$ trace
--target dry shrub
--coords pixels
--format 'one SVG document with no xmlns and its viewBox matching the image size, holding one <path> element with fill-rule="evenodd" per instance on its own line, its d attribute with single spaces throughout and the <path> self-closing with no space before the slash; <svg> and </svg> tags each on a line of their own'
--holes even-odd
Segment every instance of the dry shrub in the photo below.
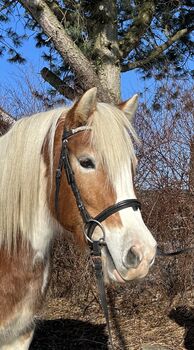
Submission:
<svg viewBox="0 0 194 350">
<path fill-rule="evenodd" d="M 62 297 L 64 296 L 77 299 L 78 295 L 81 301 L 82 296 L 84 299 L 90 291 L 92 291 L 94 284 L 94 277 L 92 271 L 90 259 L 89 250 L 85 250 L 79 247 L 76 242 L 72 239 L 66 239 L 65 234 L 61 234 L 54 240 L 53 245 L 51 261 L 52 261 L 52 277 L 50 287 L 50 294 L 54 297 Z"/>
<path fill-rule="evenodd" d="M 193 208 L 190 193 L 181 191 L 180 189 L 163 189 L 160 191 L 152 191 L 152 193 L 148 193 L 142 192 L 142 199 L 144 202 L 144 219 L 156 238 L 159 247 L 166 252 L 174 251 L 188 247 L 194 246 L 193 228 Z M 193 284 L 193 253 L 179 255 L 175 257 L 158 257 L 156 262 L 157 268 L 157 276 L 155 276 L 156 282 L 161 290 L 163 291 L 163 296 L 172 301 L 173 298 L 178 295 L 183 297 L 185 291 L 192 288 Z"/>
<path fill-rule="evenodd" d="M 144 219 L 151 230 L 157 241 L 159 246 L 165 251 L 170 251 L 194 245 L 192 232 L 193 228 L 193 217 L 192 208 L 190 202 L 190 195 L 179 191 L 163 190 L 157 193 L 154 191 L 143 192 L 138 195 L 141 200 L 143 205 L 143 213 Z M 143 281 L 130 283 L 126 286 L 112 286 L 112 296 L 117 299 L 122 295 L 122 300 L 121 305 L 126 303 L 131 313 L 138 309 L 134 305 L 133 301 L 140 303 L 141 307 L 147 304 L 150 300 L 163 299 L 172 303 L 175 297 L 183 298 L 185 291 L 193 287 L 193 255 L 189 253 L 173 257 L 157 257 L 155 264 L 147 278 Z M 78 295 L 81 302 L 89 296 L 98 294 L 95 288 L 95 280 L 93 270 L 90 263 L 88 250 L 85 252 L 76 247 L 75 242 L 65 241 L 63 236 L 56 238 L 53 251 L 53 271 L 51 283 L 52 296 L 64 296 L 73 298 L 77 300 Z"/>
</svg>

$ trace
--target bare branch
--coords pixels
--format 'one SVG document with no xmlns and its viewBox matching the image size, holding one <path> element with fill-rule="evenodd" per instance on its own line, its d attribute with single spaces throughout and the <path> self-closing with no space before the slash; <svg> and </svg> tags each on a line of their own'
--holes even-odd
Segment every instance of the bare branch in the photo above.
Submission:
<svg viewBox="0 0 194 350">
<path fill-rule="evenodd" d="M 59 21 L 62 22 L 64 18 L 64 14 L 62 9 L 56 2 L 52 1 L 53 2 L 47 1 L 46 2 L 49 7 L 53 12 Z"/>
<path fill-rule="evenodd" d="M 189 181 L 190 193 L 194 195 L 194 135 L 193 137 L 190 144 L 190 149 L 191 153 L 190 160 L 190 168 Z"/>
<path fill-rule="evenodd" d="M 72 11 L 68 11 L 60 7 L 58 3 L 54 1 L 52 1 L 46 0 L 46 2 L 49 7 L 53 12 L 54 14 L 60 22 L 61 23 L 65 24 L 66 21 L 70 21 L 68 22 L 74 21 L 75 17 L 74 12 Z M 69 8 L 69 3 L 68 6 Z"/>
<path fill-rule="evenodd" d="M 41 74 L 44 80 L 48 82 L 51 85 L 61 94 L 67 98 L 71 100 L 75 99 L 76 95 L 74 90 L 63 81 L 55 74 L 47 68 L 45 67 L 41 70 Z"/>
<path fill-rule="evenodd" d="M 123 72 L 137 68 L 139 68 L 145 66 L 145 65 L 150 63 L 157 58 L 167 49 L 174 43 L 184 36 L 190 32 L 194 29 L 194 27 L 189 27 L 191 28 L 185 28 L 180 30 L 174 35 L 170 38 L 163 44 L 157 47 L 156 46 L 154 50 L 152 50 L 148 57 L 139 61 L 133 62 L 123 65 L 122 66 L 122 72 Z"/>
</svg>

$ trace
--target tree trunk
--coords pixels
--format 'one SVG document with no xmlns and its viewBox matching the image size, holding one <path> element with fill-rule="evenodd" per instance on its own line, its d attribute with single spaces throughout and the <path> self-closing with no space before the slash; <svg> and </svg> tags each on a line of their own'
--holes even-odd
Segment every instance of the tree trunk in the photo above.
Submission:
<svg viewBox="0 0 194 350">
<path fill-rule="evenodd" d="M 15 120 L 7 113 L 0 107 L 0 136 L 7 132 L 9 128 L 13 125 L 14 122 L 15 124 Z"/>
<path fill-rule="evenodd" d="M 68 64 L 74 73 L 83 91 L 95 86 L 98 88 L 98 98 L 102 101 L 110 102 L 114 102 L 115 98 L 108 90 L 109 84 L 104 85 L 99 78 L 91 62 L 88 60 L 66 32 L 63 26 L 48 6 L 44 0 L 18 0 L 23 5 L 25 9 L 29 11 L 33 17 L 41 27 L 44 32 L 48 37 L 48 40 L 52 40 L 55 47 L 63 59 L 66 64 Z"/>
<path fill-rule="evenodd" d="M 98 5 L 97 12 L 96 16 L 102 19 L 100 21 L 96 21 L 96 24 L 93 29 L 93 37 L 96 37 L 94 48 L 94 55 L 97 56 L 97 73 L 102 86 L 108 91 L 111 96 L 111 100 L 115 102 L 120 102 L 120 55 L 118 43 L 117 22 L 117 9 L 115 1 L 109 0 L 100 1 L 100 5 Z"/>
</svg>

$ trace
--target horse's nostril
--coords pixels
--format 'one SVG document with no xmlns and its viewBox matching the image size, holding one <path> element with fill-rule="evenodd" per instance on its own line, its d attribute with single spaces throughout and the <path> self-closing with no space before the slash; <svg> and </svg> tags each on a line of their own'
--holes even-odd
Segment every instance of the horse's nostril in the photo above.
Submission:
<svg viewBox="0 0 194 350">
<path fill-rule="evenodd" d="M 123 259 L 123 263 L 126 268 L 135 268 L 140 264 L 141 260 L 141 255 L 137 248 L 134 246 L 132 246 L 127 252 L 124 257 Z"/>
</svg>

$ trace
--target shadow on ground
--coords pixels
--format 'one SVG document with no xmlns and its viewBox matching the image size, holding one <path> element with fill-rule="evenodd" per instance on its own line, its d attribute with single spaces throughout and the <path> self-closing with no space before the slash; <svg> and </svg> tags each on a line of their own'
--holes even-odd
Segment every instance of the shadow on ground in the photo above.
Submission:
<svg viewBox="0 0 194 350">
<path fill-rule="evenodd" d="M 30 350 L 76 350 L 108 350 L 108 339 L 105 333 L 106 325 L 94 325 L 90 323 L 76 320 L 68 319 L 57 319 L 55 320 L 46 320 L 40 321 L 37 325 L 32 344 L 31 343 Z"/>
<path fill-rule="evenodd" d="M 180 326 L 184 327 L 185 328 L 184 345 L 185 349 L 189 350 L 193 350 L 194 348 L 194 308 L 188 308 L 184 306 L 180 306 L 175 309 L 171 310 L 169 317 L 173 320 Z"/>
</svg>

